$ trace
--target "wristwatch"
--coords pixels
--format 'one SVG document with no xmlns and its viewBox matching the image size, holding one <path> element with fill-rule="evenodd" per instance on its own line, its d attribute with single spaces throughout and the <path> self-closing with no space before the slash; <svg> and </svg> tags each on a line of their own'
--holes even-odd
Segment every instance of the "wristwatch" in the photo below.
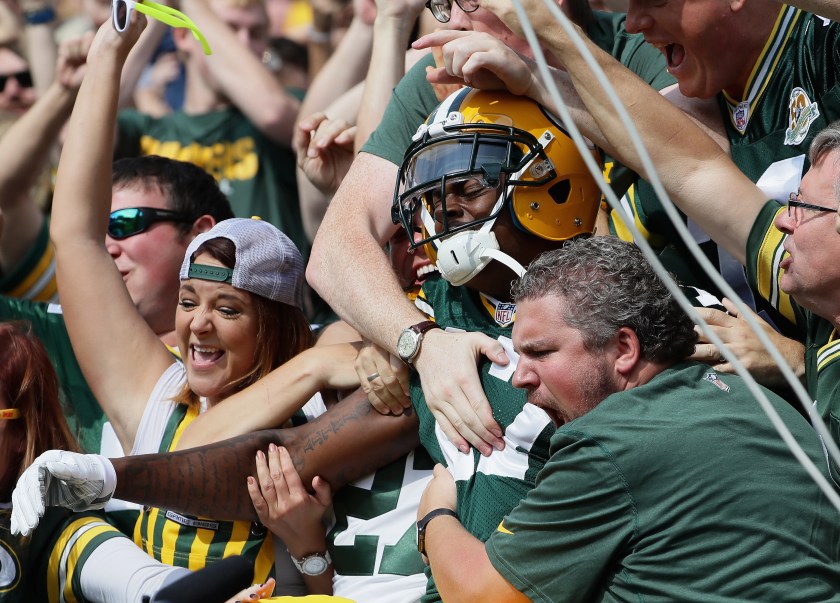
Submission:
<svg viewBox="0 0 840 603">
<path fill-rule="evenodd" d="M 290 555 L 291 559 L 298 571 L 305 575 L 312 576 L 318 576 L 324 573 L 332 561 L 328 550 L 323 553 L 313 553 L 306 555 L 300 559 L 296 559 L 294 556 Z"/>
<path fill-rule="evenodd" d="M 428 320 L 411 326 L 405 329 L 400 333 L 397 344 L 397 351 L 401 359 L 408 364 L 413 364 L 413 361 L 419 353 L 424 334 L 432 328 L 440 328 L 436 322 Z"/>
<path fill-rule="evenodd" d="M 436 517 L 441 516 L 450 516 L 458 518 L 457 514 L 454 510 L 447 508 L 438 508 L 431 511 L 416 523 L 417 531 L 417 548 L 421 555 L 426 555 L 425 544 L 425 534 L 426 528 L 429 522 Z"/>
</svg>

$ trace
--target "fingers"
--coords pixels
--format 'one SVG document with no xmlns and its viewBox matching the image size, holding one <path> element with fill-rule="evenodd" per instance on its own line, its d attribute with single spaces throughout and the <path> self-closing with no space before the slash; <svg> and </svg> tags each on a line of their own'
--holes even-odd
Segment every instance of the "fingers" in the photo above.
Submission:
<svg viewBox="0 0 840 603">
<path fill-rule="evenodd" d="M 269 578 L 265 583 L 260 585 L 256 584 L 249 587 L 241 591 L 225 603 L 241 603 L 247 601 L 253 601 L 269 597 L 274 593 L 275 582 L 274 578 Z"/>
<path fill-rule="evenodd" d="M 314 157 L 319 155 L 335 143 L 338 136 L 344 133 L 351 128 L 345 120 L 339 118 L 333 119 L 327 118 L 320 123 L 317 129 L 313 134 L 310 143 L 308 153 L 308 157 Z M 341 139 L 345 141 L 346 146 L 346 135 Z"/>
<path fill-rule="evenodd" d="M 444 433 L 447 438 L 460 452 L 465 454 L 469 452 L 471 442 L 467 440 L 451 422 L 443 410 L 431 410 L 436 422 Z M 477 446 L 477 448 L 482 454 L 486 456 L 490 454 L 491 448 L 480 440 L 479 437 L 474 440 L 485 448 Z M 460 421 L 456 416 L 456 422 Z"/>
<path fill-rule="evenodd" d="M 698 343 L 695 347 L 695 352 L 690 357 L 690 359 L 712 365 L 718 365 L 725 361 L 722 356 L 720 351 L 716 345 L 709 343 Z"/>
<path fill-rule="evenodd" d="M 282 477 L 290 493 L 291 492 L 302 492 L 304 489 L 301 479 L 286 448 L 282 447 L 278 447 L 272 443 L 269 448 L 269 452 L 270 466 L 274 465 Z"/>
<path fill-rule="evenodd" d="M 403 407 L 407 408 L 411 405 L 409 383 L 410 385 L 410 372 L 408 366 L 400 359 L 392 354 L 389 354 L 389 361 L 392 372 L 396 377 L 400 387 L 400 391 L 403 395 Z"/>
<path fill-rule="evenodd" d="M 739 319 L 740 313 L 736 304 L 727 298 L 725 296 L 722 300 L 723 305 L 727 310 L 728 314 Z"/>
<path fill-rule="evenodd" d="M 260 521 L 264 524 L 266 523 L 268 515 L 268 506 L 262 493 L 259 485 L 256 479 L 252 476 L 248 476 L 247 481 L 247 488 L 254 508 Z"/>
<path fill-rule="evenodd" d="M 408 396 L 408 369 L 399 359 L 395 359 L 389 352 L 370 342 L 365 342 L 358 354 L 355 361 L 355 367 L 362 388 L 372 406 L 381 414 L 390 414 L 399 415 L 410 403 Z"/>
<path fill-rule="evenodd" d="M 319 476 L 313 477 L 312 486 L 316 500 L 324 507 L 328 506 L 332 501 L 332 492 L 330 484 L 325 480 Z"/>
<path fill-rule="evenodd" d="M 476 448 L 483 456 L 489 456 L 494 448 L 500 450 L 504 449 L 504 442 L 501 437 L 490 431 L 484 424 L 481 417 L 477 414 L 469 399 L 462 395 L 448 402 L 438 400 L 433 414 L 447 437 L 461 452 L 466 453 L 469 449 L 468 444 Z M 482 393 L 476 406 L 486 406 L 493 429 L 501 431 L 489 410 L 489 404 Z"/>
<path fill-rule="evenodd" d="M 443 29 L 423 36 L 412 43 L 412 47 L 416 49 L 423 49 L 438 46 L 442 46 L 450 41 L 462 38 L 470 35 L 473 33 L 468 31 L 450 30 Z"/>
<path fill-rule="evenodd" d="M 259 484 L 261 494 L 269 507 L 275 507 L 278 495 L 277 487 L 266 456 L 262 451 L 257 451 L 256 458 L 257 480 Z"/>
</svg>

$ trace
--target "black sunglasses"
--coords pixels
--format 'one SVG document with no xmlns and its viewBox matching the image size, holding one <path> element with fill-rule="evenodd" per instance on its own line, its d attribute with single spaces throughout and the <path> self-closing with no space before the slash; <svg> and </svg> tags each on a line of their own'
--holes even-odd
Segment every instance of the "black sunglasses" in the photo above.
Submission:
<svg viewBox="0 0 840 603">
<path fill-rule="evenodd" d="M 448 23 L 451 16 L 452 0 L 427 0 L 425 7 L 431 11 L 436 20 L 442 23 Z M 474 12 L 479 6 L 479 0 L 454 0 L 463 12 L 469 13 Z"/>
<path fill-rule="evenodd" d="M 0 75 L 0 92 L 4 89 L 9 79 L 13 79 L 16 80 L 21 88 L 29 88 L 33 87 L 31 72 L 28 70 L 18 72 L 4 75 Z"/>
<path fill-rule="evenodd" d="M 153 223 L 162 222 L 191 223 L 194 219 L 185 215 L 169 210 L 146 207 L 138 207 L 134 208 L 124 208 L 111 212 L 108 227 L 108 234 L 114 239 L 120 240 L 145 232 Z"/>
</svg>

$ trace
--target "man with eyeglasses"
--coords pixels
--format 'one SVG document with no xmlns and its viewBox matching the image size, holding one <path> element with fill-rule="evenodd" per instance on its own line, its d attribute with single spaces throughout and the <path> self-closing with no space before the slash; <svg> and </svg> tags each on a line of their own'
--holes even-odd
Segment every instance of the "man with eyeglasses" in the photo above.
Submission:
<svg viewBox="0 0 840 603">
<path fill-rule="evenodd" d="M 121 272 L 129 294 L 144 318 L 167 345 L 175 353 L 173 308 L 177 304 L 178 272 L 187 246 L 196 235 L 210 229 L 216 222 L 233 217 L 229 204 L 211 176 L 195 165 L 155 156 L 118 160 L 114 165 L 112 209 L 105 244 Z M 102 430 L 106 419 L 89 389 L 73 354 L 59 305 L 0 296 L 0 320 L 24 319 L 32 323 L 34 332 L 45 344 L 69 404 L 68 422 L 85 452 L 100 452 L 108 438 L 109 429 Z"/>
<path fill-rule="evenodd" d="M 383 247 L 395 230 L 390 214 L 390 203 L 399 165 L 415 131 L 440 101 L 426 79 L 426 71 L 435 65 L 431 56 L 422 60 L 407 74 L 396 88 L 380 125 L 357 157 L 331 203 L 316 237 L 307 274 L 310 283 L 338 314 L 366 336 L 395 355 L 398 335 L 404 329 L 424 320 L 423 314 L 406 302 L 401 288 L 390 270 Z M 428 401 L 445 400 L 450 396 L 487 404 L 474 367 L 480 355 L 505 364 L 506 357 L 499 343 L 476 333 L 468 349 L 455 342 L 453 335 L 441 332 L 428 333 L 416 363 Z M 563 0 L 557 3 L 597 42 L 659 90 L 674 82 L 665 71 L 664 57 L 640 38 L 626 34 L 623 15 L 593 13 L 585 0 Z M 450 29 L 479 31 L 491 39 L 498 39 L 526 54 L 531 53 L 527 43 L 508 29 L 503 22 L 481 7 L 477 0 L 430 0 L 429 7 L 438 20 L 448 23 Z M 503 446 L 500 432 L 493 434 L 485 431 L 469 440 L 487 454 L 491 452 L 490 442 Z M 440 415 L 441 427 L 466 449 L 467 445 Z M 378 371 L 383 376 L 391 373 L 386 362 Z M 423 353 L 427 347 L 435 348 L 435 353 Z"/>
</svg>

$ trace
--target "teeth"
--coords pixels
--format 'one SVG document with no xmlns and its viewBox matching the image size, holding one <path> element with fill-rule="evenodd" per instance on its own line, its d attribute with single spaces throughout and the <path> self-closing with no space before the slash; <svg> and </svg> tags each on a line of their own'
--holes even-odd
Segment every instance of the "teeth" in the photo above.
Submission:
<svg viewBox="0 0 840 603">
<path fill-rule="evenodd" d="M 424 276 L 433 272 L 437 272 L 437 266 L 430 264 L 421 267 L 417 271 L 417 276 Z"/>
<path fill-rule="evenodd" d="M 193 348 L 196 352 L 203 353 L 213 353 L 218 351 L 218 349 L 217 348 L 205 347 L 194 345 L 193 344 Z"/>
</svg>

